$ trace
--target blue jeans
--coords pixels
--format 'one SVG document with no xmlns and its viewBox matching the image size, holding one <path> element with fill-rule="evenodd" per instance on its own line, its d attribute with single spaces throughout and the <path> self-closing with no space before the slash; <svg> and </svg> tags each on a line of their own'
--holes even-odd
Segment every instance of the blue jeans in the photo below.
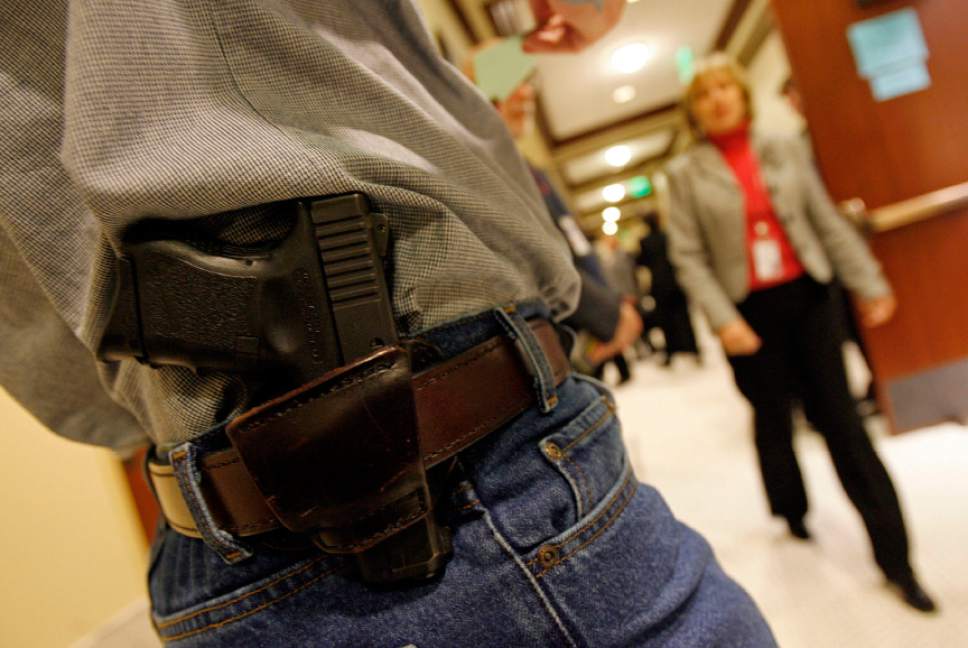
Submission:
<svg viewBox="0 0 968 648">
<path fill-rule="evenodd" d="M 750 648 L 776 646 L 770 631 L 751 598 L 722 572 L 705 540 L 674 518 L 656 490 L 638 483 L 629 465 L 610 393 L 598 383 L 575 375 L 557 388 L 558 404 L 545 415 L 537 405 L 460 455 L 460 475 L 441 512 L 454 533 L 454 554 L 442 576 L 430 582 L 394 589 L 373 589 L 354 578 L 349 561 L 312 551 L 289 552 L 255 547 L 251 558 L 229 566 L 203 543 L 163 528 L 155 543 L 150 578 L 153 618 L 161 638 L 173 646 L 276 646 L 431 647 L 481 646 L 698 647 L 724 646 Z M 507 329 L 496 314 L 487 313 L 429 331 L 424 337 L 449 357 Z M 540 306 L 521 308 L 522 315 L 541 313 Z"/>
</svg>

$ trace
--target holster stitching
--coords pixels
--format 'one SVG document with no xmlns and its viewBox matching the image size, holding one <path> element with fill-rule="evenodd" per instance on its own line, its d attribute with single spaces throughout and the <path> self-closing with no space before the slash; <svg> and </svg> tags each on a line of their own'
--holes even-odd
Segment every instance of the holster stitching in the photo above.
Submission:
<svg viewBox="0 0 968 648">
<path fill-rule="evenodd" d="M 256 416 L 252 422 L 241 425 L 238 431 L 247 433 L 257 431 L 268 424 L 271 419 L 285 418 L 294 410 L 302 407 L 340 390 L 347 389 L 376 375 L 393 369 L 395 362 L 386 361 L 367 368 L 359 374 L 345 378 L 331 385 L 323 384 L 313 388 L 310 393 L 298 395 L 283 409 L 276 411 L 270 411 Z M 316 393 L 317 387 L 323 387 L 322 392 Z"/>
</svg>

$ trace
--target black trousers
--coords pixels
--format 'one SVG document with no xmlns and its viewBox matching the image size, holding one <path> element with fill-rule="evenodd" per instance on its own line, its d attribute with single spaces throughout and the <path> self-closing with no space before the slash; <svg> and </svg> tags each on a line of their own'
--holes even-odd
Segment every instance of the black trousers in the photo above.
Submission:
<svg viewBox="0 0 968 648">
<path fill-rule="evenodd" d="M 895 489 L 864 428 L 848 388 L 841 347 L 842 337 L 836 333 L 840 306 L 832 289 L 805 277 L 780 286 L 752 293 L 738 308 L 763 341 L 763 346 L 755 355 L 729 357 L 738 387 L 754 408 L 755 440 L 762 476 L 771 510 L 776 515 L 800 520 L 808 510 L 807 496 L 793 446 L 792 408 L 799 401 L 808 420 L 823 436 L 842 486 L 861 515 L 873 545 L 876 562 L 889 578 L 899 579 L 910 573 L 907 536 Z"/>
<path fill-rule="evenodd" d="M 661 328 L 666 342 L 665 352 L 670 357 L 676 353 L 687 353 L 699 355 L 699 351 L 688 308 L 688 302 L 684 293 L 678 290 L 674 290 L 662 295 L 655 295 L 656 307 L 654 313 L 655 324 Z"/>
<path fill-rule="evenodd" d="M 612 358 L 601 363 L 593 372 L 593 377 L 599 380 L 603 379 L 606 365 L 610 362 L 614 363 L 620 374 L 620 382 L 623 383 L 631 380 L 631 370 L 625 357 L 621 352 Z"/>
</svg>

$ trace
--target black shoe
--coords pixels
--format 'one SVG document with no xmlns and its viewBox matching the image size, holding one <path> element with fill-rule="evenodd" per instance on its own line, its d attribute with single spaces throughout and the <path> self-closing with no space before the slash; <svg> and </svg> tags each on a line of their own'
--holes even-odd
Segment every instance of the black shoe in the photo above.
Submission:
<svg viewBox="0 0 968 648">
<path fill-rule="evenodd" d="M 806 527 L 802 518 L 787 518 L 787 522 L 790 533 L 796 538 L 806 541 L 811 539 L 811 535 Z"/>
<path fill-rule="evenodd" d="M 888 581 L 896 589 L 903 599 L 905 603 L 917 610 L 927 613 L 931 613 L 936 611 L 937 607 L 934 601 L 924 590 L 917 581 L 913 575 L 901 579 Z"/>
</svg>

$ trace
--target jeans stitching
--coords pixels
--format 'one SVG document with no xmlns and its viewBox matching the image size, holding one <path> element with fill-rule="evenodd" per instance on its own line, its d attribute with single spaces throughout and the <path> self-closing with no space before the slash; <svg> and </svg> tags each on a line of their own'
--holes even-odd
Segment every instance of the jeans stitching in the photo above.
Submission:
<svg viewBox="0 0 968 648">
<path fill-rule="evenodd" d="M 582 468 L 575 460 L 566 455 L 563 459 L 563 463 L 567 462 L 569 465 L 573 466 L 576 472 L 576 485 L 579 492 L 580 503 L 584 510 L 590 510 L 593 506 L 593 494 L 590 487 L 590 481 Z"/>
<path fill-rule="evenodd" d="M 170 455 L 173 469 L 179 489 L 183 495 L 190 514 L 194 520 L 198 532 L 207 545 L 215 551 L 225 562 L 232 564 L 248 558 L 253 554 L 250 549 L 235 539 L 232 535 L 218 526 L 201 489 L 202 472 L 199 465 L 198 450 L 191 442 L 186 442 L 174 450 Z"/>
<path fill-rule="evenodd" d="M 524 318 L 513 309 L 495 309 L 496 318 L 505 329 L 506 333 L 515 343 L 515 347 L 523 362 L 529 367 L 529 371 L 532 375 L 532 384 L 538 398 L 541 413 L 548 413 L 554 409 L 558 402 L 556 389 L 557 383 L 555 375 L 550 363 L 535 333 Z"/>
<path fill-rule="evenodd" d="M 591 519 L 585 522 L 581 527 L 574 530 L 563 540 L 550 546 L 559 548 L 564 546 L 596 525 L 602 517 L 607 515 L 617 501 L 621 498 L 626 486 L 624 484 L 612 497 L 604 507 Z M 631 470 L 622 482 L 627 482 L 632 478 L 632 474 Z M 526 563 L 530 565 L 538 562 L 538 558 L 536 557 Z"/>
<path fill-rule="evenodd" d="M 156 627 L 160 629 L 164 629 L 185 621 L 189 620 L 205 613 L 215 611 L 226 607 L 248 598 L 284 581 L 309 570 L 323 560 L 325 557 L 318 557 L 296 570 L 280 576 L 264 584 L 257 589 L 238 596 L 234 599 L 191 612 L 175 618 L 157 624 Z"/>
<path fill-rule="evenodd" d="M 175 641 L 202 633 L 211 630 L 217 629 L 248 617 L 262 611 L 283 600 L 301 592 L 322 579 L 331 575 L 338 570 L 334 568 L 327 571 L 322 572 L 294 589 L 264 603 L 252 609 L 203 627 L 190 630 L 175 635 L 164 637 L 165 641 Z"/>
<path fill-rule="evenodd" d="M 591 487 L 591 483 L 585 472 L 576 461 L 564 453 L 560 460 L 560 465 L 556 462 L 552 462 L 558 469 L 569 483 L 576 496 L 579 519 L 583 516 L 585 511 L 589 511 L 594 508 L 594 497 Z M 599 400 L 586 408 L 578 418 L 591 411 L 600 403 L 604 404 L 609 410 L 586 427 L 575 438 L 562 448 L 562 452 L 565 453 L 593 433 L 601 429 L 606 422 L 615 414 L 606 396 L 601 396 Z M 585 526 L 574 533 L 582 533 L 588 525 L 592 525 L 597 521 L 598 517 L 606 512 L 614 504 L 614 496 L 604 511 L 593 519 L 587 522 Z M 564 467 L 565 461 L 575 468 L 574 476 Z M 528 562 L 529 565 L 537 561 L 536 557 Z M 583 488 L 582 483 L 587 484 Z M 560 543 L 564 544 L 567 540 Z"/>
<path fill-rule="evenodd" d="M 562 450 L 566 453 L 573 448 L 589 436 L 600 429 L 613 415 L 612 409 L 608 406 L 608 400 L 602 397 L 599 402 L 604 402 L 608 410 L 576 437 L 565 446 Z"/>
<path fill-rule="evenodd" d="M 608 516 L 624 493 L 629 486 L 629 482 L 633 482 L 634 473 L 628 469 L 628 473 L 623 480 L 623 484 L 602 509 L 591 519 L 586 522 L 579 528 L 570 533 L 567 538 L 553 544 L 544 545 L 560 549 L 568 545 L 597 525 L 602 518 Z M 525 564 L 532 565 L 538 561 L 538 558 L 534 557 Z"/>
<path fill-rule="evenodd" d="M 638 486 L 633 482 L 624 487 L 622 492 L 625 496 L 617 508 L 605 524 L 598 529 L 588 538 L 573 550 L 563 555 L 559 555 L 558 561 L 551 567 L 546 570 L 536 577 L 542 577 L 548 572 L 575 556 L 589 546 L 614 524 L 625 510 L 633 498 Z"/>
<path fill-rule="evenodd" d="M 519 556 L 514 553 L 495 525 L 489 513 L 485 510 L 484 518 L 495 540 L 504 552 L 519 568 L 539 598 L 569 646 L 577 647 L 577 644 L 565 627 L 561 619 L 537 581 L 535 577 Z"/>
</svg>

